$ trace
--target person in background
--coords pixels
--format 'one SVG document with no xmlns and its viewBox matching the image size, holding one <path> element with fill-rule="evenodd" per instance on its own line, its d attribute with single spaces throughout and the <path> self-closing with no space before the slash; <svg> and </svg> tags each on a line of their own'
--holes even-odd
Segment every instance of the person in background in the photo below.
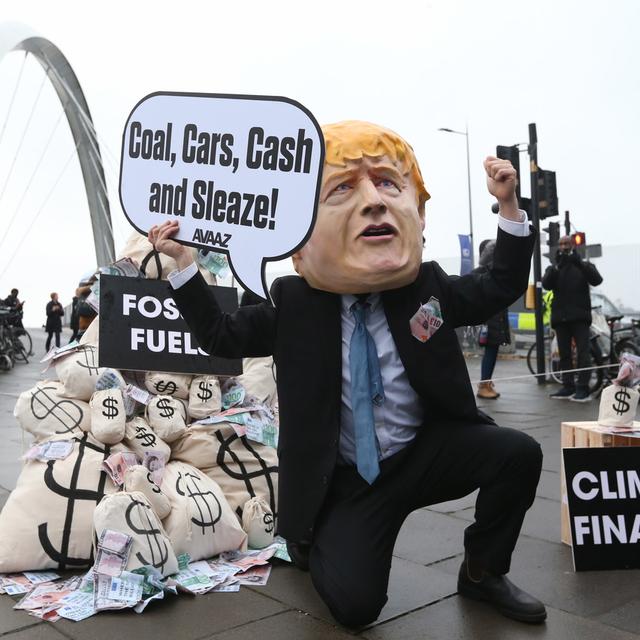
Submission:
<svg viewBox="0 0 640 640">
<path fill-rule="evenodd" d="M 9 316 L 9 323 L 21 330 L 24 334 L 24 329 L 22 321 L 22 313 L 24 302 L 18 299 L 19 290 L 17 288 L 13 288 L 9 296 L 2 301 L 3 304 L 11 309 L 14 313 Z"/>
<path fill-rule="evenodd" d="M 79 339 L 80 334 L 79 329 L 79 313 L 78 315 L 79 298 L 77 294 L 72 297 L 70 324 L 70 329 L 72 330 L 72 334 L 70 338 L 69 343 Z"/>
<path fill-rule="evenodd" d="M 4 305 L 17 310 L 22 309 L 23 303 L 18 298 L 19 290 L 14 287 L 11 291 L 9 296 L 2 301 Z"/>
<path fill-rule="evenodd" d="M 53 336 L 55 335 L 55 343 L 56 347 L 60 347 L 60 335 L 62 328 L 62 318 L 64 315 L 64 309 L 58 299 L 58 294 L 54 292 L 55 293 L 51 293 L 51 300 L 46 306 L 46 314 L 47 318 L 45 328 L 46 333 L 47 331 L 46 351 L 49 351 Z"/>
<path fill-rule="evenodd" d="M 568 371 L 574 368 L 572 356 L 572 338 L 575 342 L 578 369 L 585 369 L 577 374 L 577 385 L 573 372 L 563 373 L 563 387 L 550 397 L 556 399 L 569 399 L 576 402 L 587 402 L 591 400 L 588 388 L 588 383 L 591 373 L 588 369 L 591 364 L 589 337 L 589 328 L 592 321 L 590 291 L 589 287 L 600 285 L 603 279 L 594 265 L 582 259 L 576 251 L 570 236 L 562 236 L 559 241 L 556 264 L 548 267 L 542 279 L 542 286 L 554 294 L 551 310 L 551 325 L 556 332 L 560 357 L 561 371 Z"/>
<path fill-rule="evenodd" d="M 78 298 L 77 308 L 78 320 L 78 328 L 77 339 L 79 340 L 83 335 L 97 315 L 96 311 L 91 306 L 87 301 L 87 299 L 91 292 L 91 288 L 97 279 L 94 273 L 88 280 L 84 280 L 79 283 L 79 286 L 76 290 L 76 295 Z"/>
<path fill-rule="evenodd" d="M 485 399 L 497 399 L 500 395 L 496 390 L 491 380 L 497 359 L 500 346 L 511 342 L 508 315 L 508 311 L 505 309 L 492 316 L 486 323 L 487 330 L 481 367 L 481 381 L 478 386 L 477 397 Z M 495 240 L 484 240 L 480 245 L 480 252 L 479 265 L 488 269 L 493 268 L 493 259 L 495 247 Z"/>
</svg>

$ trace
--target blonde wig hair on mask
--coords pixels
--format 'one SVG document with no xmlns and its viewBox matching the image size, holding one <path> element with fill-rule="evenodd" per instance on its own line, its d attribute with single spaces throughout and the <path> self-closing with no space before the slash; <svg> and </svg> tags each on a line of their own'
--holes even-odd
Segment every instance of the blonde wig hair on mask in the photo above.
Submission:
<svg viewBox="0 0 640 640">
<path fill-rule="evenodd" d="M 410 174 L 414 182 L 418 196 L 418 205 L 420 209 L 430 197 L 425 187 L 418 163 L 412 148 L 404 139 L 394 132 L 378 125 L 362 121 L 350 120 L 322 126 L 322 130 L 325 142 L 325 162 L 330 165 L 337 166 L 345 166 L 348 161 L 358 160 L 365 156 L 375 158 L 383 156 L 387 156 L 401 165 L 404 174 Z"/>
</svg>

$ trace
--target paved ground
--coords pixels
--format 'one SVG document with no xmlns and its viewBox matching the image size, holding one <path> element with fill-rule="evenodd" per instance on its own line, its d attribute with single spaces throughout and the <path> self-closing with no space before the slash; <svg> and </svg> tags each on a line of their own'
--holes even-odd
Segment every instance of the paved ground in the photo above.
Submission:
<svg viewBox="0 0 640 640">
<path fill-rule="evenodd" d="M 588 420 L 596 416 L 597 402 L 585 405 L 548 400 L 549 389 L 526 379 L 496 385 L 503 394 L 498 400 L 481 404 L 501 424 L 522 429 L 540 441 L 545 457 L 537 498 L 528 515 L 514 556 L 511 577 L 546 603 L 549 615 L 546 625 L 529 627 L 503 618 L 484 607 L 456 596 L 456 575 L 462 556 L 462 534 L 473 515 L 474 496 L 414 512 L 407 520 L 398 539 L 392 571 L 388 603 L 377 622 L 357 635 L 370 640 L 396 640 L 422 638 L 433 640 L 508 638 L 514 640 L 534 638 L 620 640 L 640 637 L 640 574 L 636 571 L 573 573 L 570 549 L 560 543 L 560 504 L 559 499 L 560 423 L 563 419 Z M 213 594 L 191 598 L 183 597 L 151 606 L 142 616 L 131 612 L 104 613 L 83 622 L 44 623 L 12 609 L 12 599 L 0 595 L 0 635 L 12 640 L 71 638 L 111 639 L 115 637 L 145 638 L 178 637 L 186 640 L 206 638 L 278 640 L 337 639 L 354 635 L 335 624 L 311 586 L 308 576 L 289 566 L 276 566 L 266 587 L 244 588 L 237 594 Z M 14 486 L 20 467 L 18 460 L 23 444 L 22 435 L 12 415 L 16 395 L 29 387 L 38 376 L 39 365 L 18 366 L 10 374 L 0 374 L 0 428 L 5 445 L 0 451 L 0 505 Z M 495 378 L 526 374 L 526 364 L 520 360 L 500 360 Z M 479 359 L 468 360 L 472 379 L 478 379 Z M 42 338 L 36 340 L 37 354 L 44 353 Z"/>
</svg>

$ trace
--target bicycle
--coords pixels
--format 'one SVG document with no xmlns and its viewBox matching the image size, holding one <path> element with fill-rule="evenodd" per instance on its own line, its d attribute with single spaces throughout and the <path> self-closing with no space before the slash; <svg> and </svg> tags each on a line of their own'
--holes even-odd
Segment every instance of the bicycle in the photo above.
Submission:
<svg viewBox="0 0 640 640">
<path fill-rule="evenodd" d="M 618 371 L 618 367 L 621 358 L 624 353 L 629 353 L 633 355 L 640 356 L 640 347 L 638 341 L 636 329 L 640 326 L 640 321 L 632 319 L 631 327 L 622 327 L 616 328 L 616 324 L 624 315 L 616 315 L 614 316 L 602 316 L 607 332 L 601 329 L 597 346 L 600 350 L 603 361 L 608 361 L 611 367 L 603 369 L 603 387 L 613 383 Z"/>
<path fill-rule="evenodd" d="M 7 318 L 9 311 L 0 308 L 0 370 L 8 371 L 14 366 L 14 348 L 12 335 Z"/>
<path fill-rule="evenodd" d="M 18 354 L 25 354 L 24 357 L 20 355 L 21 359 L 23 359 L 25 363 L 28 361 L 26 357 L 34 355 L 32 338 L 26 329 L 22 326 L 23 310 L 14 310 L 10 312 L 8 319 L 9 323 L 12 327 L 15 347 Z"/>
<path fill-rule="evenodd" d="M 31 353 L 32 345 L 32 341 L 31 337 L 25 329 L 17 324 L 21 318 L 22 312 L 17 312 L 9 308 L 2 307 L 0 310 L 0 368 L 7 370 L 11 369 L 16 361 L 21 361 L 28 364 L 28 358 Z"/>
</svg>

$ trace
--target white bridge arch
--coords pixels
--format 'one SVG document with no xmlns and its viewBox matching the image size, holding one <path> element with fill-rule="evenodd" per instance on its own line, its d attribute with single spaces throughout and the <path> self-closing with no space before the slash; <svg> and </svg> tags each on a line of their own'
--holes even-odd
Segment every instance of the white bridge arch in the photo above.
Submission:
<svg viewBox="0 0 640 640">
<path fill-rule="evenodd" d="M 73 69 L 64 55 L 53 43 L 41 36 L 24 24 L 7 22 L 0 24 L 0 61 L 11 51 L 22 50 L 33 55 L 43 67 L 48 78 L 58 95 L 72 133 L 81 167 L 90 213 L 97 261 L 98 265 L 105 265 L 114 261 L 115 256 L 112 226 L 103 165 L 97 138 L 88 106 L 81 87 Z"/>
</svg>

